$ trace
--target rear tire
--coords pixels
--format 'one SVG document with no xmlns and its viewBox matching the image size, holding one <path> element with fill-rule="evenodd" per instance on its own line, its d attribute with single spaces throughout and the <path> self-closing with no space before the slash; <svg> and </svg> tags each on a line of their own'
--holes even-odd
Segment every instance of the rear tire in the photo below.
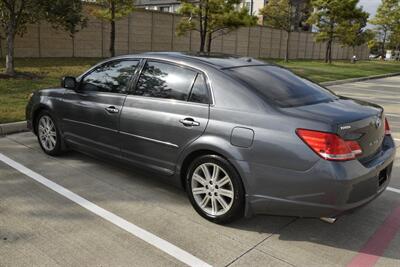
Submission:
<svg viewBox="0 0 400 267">
<path fill-rule="evenodd" d="M 214 223 L 223 224 L 231 222 L 243 216 L 244 212 L 244 207 L 245 197 L 243 185 L 240 177 L 232 165 L 227 160 L 220 156 L 216 155 L 205 155 L 197 158 L 191 163 L 188 169 L 186 179 L 186 187 L 189 198 L 193 207 L 201 216 Z"/>
<path fill-rule="evenodd" d="M 38 141 L 43 151 L 47 154 L 52 156 L 56 156 L 62 154 L 63 150 L 62 149 L 62 137 L 60 131 L 56 122 L 48 110 L 43 110 L 38 114 L 35 125 Z"/>
</svg>

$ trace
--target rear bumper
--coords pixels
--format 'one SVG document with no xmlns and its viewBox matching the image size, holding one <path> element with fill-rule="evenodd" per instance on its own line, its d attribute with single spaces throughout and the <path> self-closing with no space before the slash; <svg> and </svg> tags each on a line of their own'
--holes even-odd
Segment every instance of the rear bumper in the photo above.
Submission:
<svg viewBox="0 0 400 267">
<path fill-rule="evenodd" d="M 336 162 L 321 160 L 309 170 L 301 172 L 285 170 L 252 164 L 248 165 L 250 181 L 247 185 L 247 202 L 246 215 L 257 214 L 267 214 L 309 217 L 335 217 L 341 214 L 365 205 L 376 198 L 385 190 L 389 183 L 395 154 L 395 145 L 392 137 L 385 137 L 382 151 L 375 158 L 365 165 L 356 160 L 341 162 Z"/>
</svg>

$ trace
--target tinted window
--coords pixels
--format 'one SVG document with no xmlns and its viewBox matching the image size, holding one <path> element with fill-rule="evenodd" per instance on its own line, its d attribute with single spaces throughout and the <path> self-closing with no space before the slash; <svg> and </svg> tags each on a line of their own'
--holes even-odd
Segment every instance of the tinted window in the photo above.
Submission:
<svg viewBox="0 0 400 267">
<path fill-rule="evenodd" d="M 285 69 L 274 66 L 248 66 L 244 67 L 234 68 L 226 70 L 243 82 L 249 87 L 259 92 L 261 96 L 273 101 L 281 107 L 286 107 L 307 105 L 334 100 L 334 99 L 338 98 L 332 93 L 318 85 L 300 77 Z"/>
<path fill-rule="evenodd" d="M 199 103 L 203 103 L 208 104 L 209 102 L 208 90 L 206 84 L 205 80 L 203 75 L 199 74 L 197 77 L 192 89 L 189 99 L 189 101 Z"/>
<path fill-rule="evenodd" d="M 155 62 L 147 62 L 139 78 L 137 86 L 134 94 L 143 96 L 152 97 L 174 99 L 187 101 L 191 87 L 197 74 L 197 73 L 188 69 L 170 64 Z"/>
<path fill-rule="evenodd" d="M 85 76 L 81 85 L 81 90 L 86 91 L 113 92 L 114 93 L 126 93 L 129 88 L 129 82 L 134 73 L 135 69 L 138 64 L 137 60 L 133 61 L 114 61 L 106 63 L 100 66 L 86 76 Z"/>
</svg>

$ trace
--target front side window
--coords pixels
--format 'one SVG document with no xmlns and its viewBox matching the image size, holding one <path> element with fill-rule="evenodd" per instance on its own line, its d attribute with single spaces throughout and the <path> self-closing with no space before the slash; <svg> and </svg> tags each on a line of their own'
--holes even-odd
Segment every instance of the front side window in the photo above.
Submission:
<svg viewBox="0 0 400 267">
<path fill-rule="evenodd" d="M 87 75 L 83 79 L 80 86 L 81 90 L 87 92 L 99 92 L 122 93 L 126 93 L 129 89 L 129 84 L 130 80 L 133 76 L 139 61 L 137 60 L 125 60 L 121 61 L 116 61 L 108 62 L 98 67 Z"/>
<path fill-rule="evenodd" d="M 146 63 L 140 76 L 134 94 L 137 95 L 149 97 L 172 99 L 187 101 L 191 90 L 192 85 L 195 79 L 197 72 L 171 64 L 150 61 Z"/>
</svg>

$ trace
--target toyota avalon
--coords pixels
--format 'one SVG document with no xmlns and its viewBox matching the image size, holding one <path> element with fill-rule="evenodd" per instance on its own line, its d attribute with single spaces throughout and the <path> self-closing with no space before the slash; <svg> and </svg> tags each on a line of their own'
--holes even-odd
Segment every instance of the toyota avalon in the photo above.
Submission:
<svg viewBox="0 0 400 267">
<path fill-rule="evenodd" d="M 110 58 L 96 65 L 80 76 L 63 78 L 61 87 L 37 91 L 32 95 L 26 110 L 28 125 L 37 136 L 39 144 L 45 153 L 56 157 L 69 148 L 114 159 L 161 175 L 167 179 L 180 179 L 195 210 L 206 219 L 218 223 L 226 223 L 241 217 L 261 213 L 293 216 L 334 218 L 345 212 L 366 204 L 383 192 L 388 185 L 395 155 L 395 146 L 383 108 L 374 104 L 340 96 L 315 83 L 300 77 L 281 67 L 253 59 L 230 56 L 205 56 L 180 53 L 146 53 Z"/>
</svg>

